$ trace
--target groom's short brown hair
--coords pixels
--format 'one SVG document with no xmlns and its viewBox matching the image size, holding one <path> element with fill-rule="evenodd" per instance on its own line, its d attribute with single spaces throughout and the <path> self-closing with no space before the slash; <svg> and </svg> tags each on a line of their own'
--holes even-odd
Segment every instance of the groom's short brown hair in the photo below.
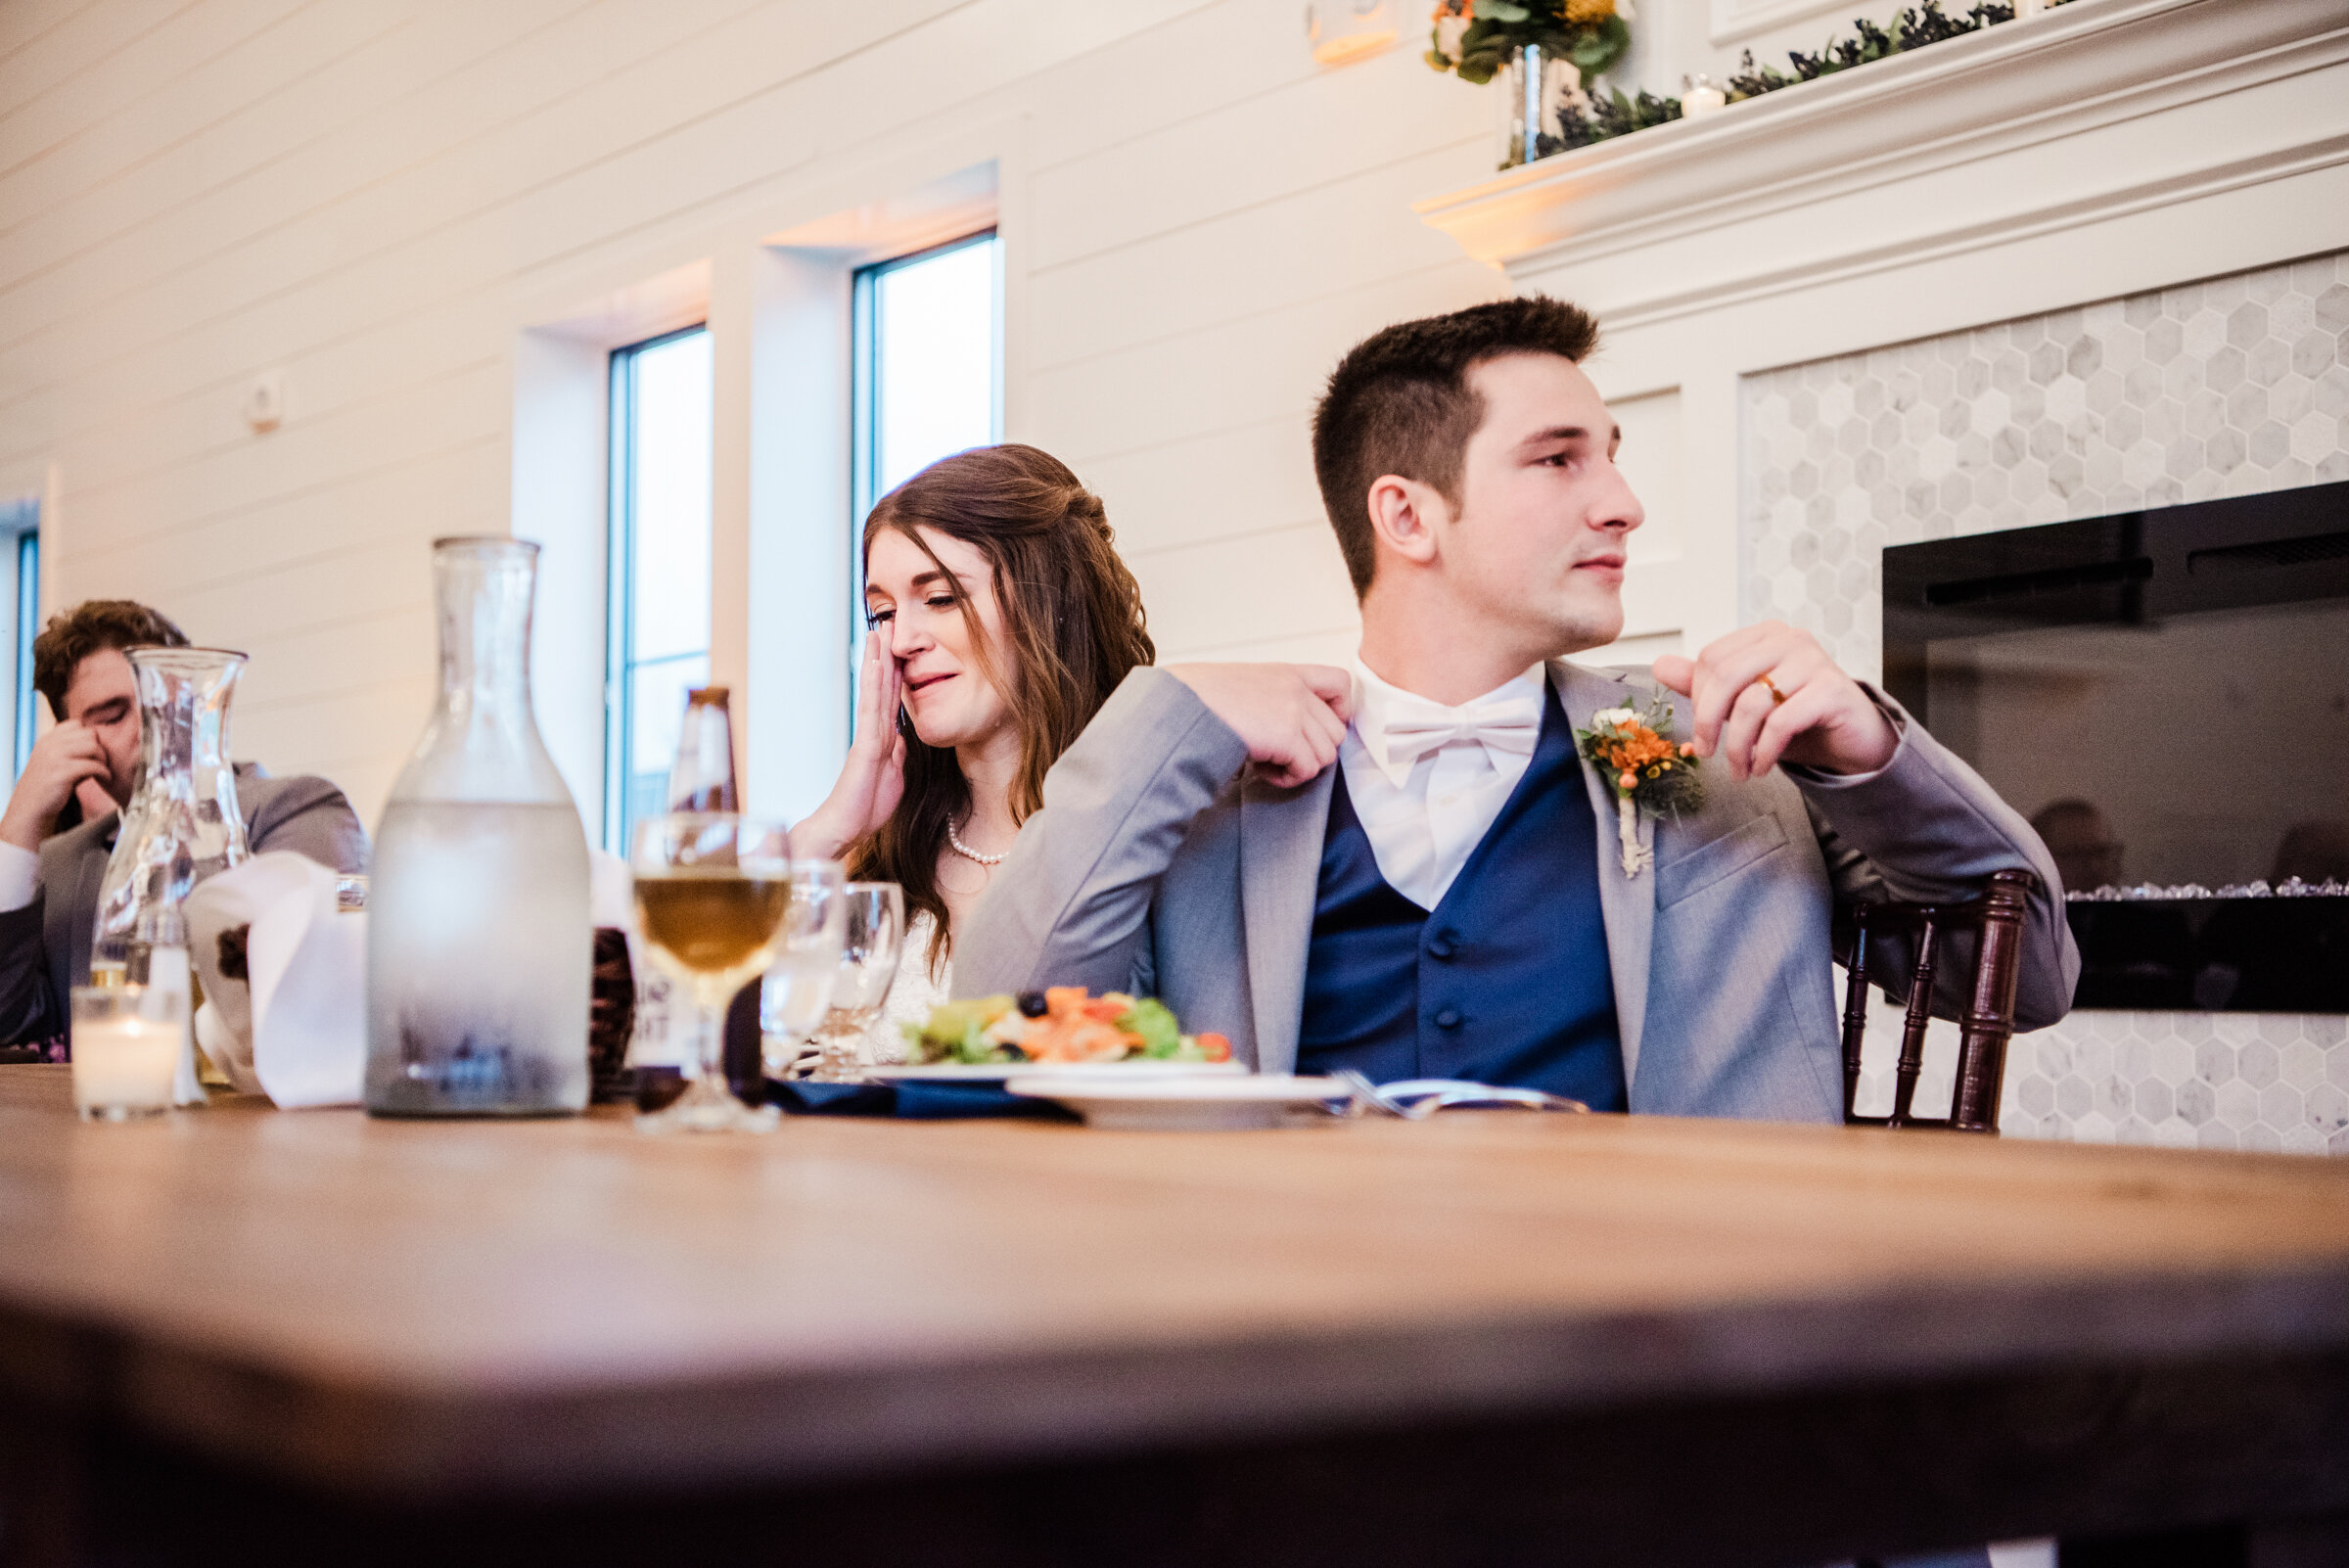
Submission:
<svg viewBox="0 0 2349 1568">
<path fill-rule="evenodd" d="M 1579 307 L 1542 296 L 1501 300 L 1384 328 L 1349 351 L 1334 370 L 1315 412 L 1313 430 L 1314 465 L 1324 504 L 1359 597 L 1371 585 L 1376 554 L 1365 501 L 1372 483 L 1389 474 L 1428 484 L 1457 506 L 1466 445 L 1485 416 L 1483 401 L 1465 379 L 1478 363 L 1514 353 L 1550 353 L 1580 363 L 1596 348 L 1597 321 Z"/>
</svg>

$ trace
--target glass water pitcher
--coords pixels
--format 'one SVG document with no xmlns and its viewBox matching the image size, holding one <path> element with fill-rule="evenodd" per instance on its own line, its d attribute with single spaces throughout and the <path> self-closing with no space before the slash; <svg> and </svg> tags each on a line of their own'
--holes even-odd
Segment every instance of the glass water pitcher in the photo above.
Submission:
<svg viewBox="0 0 2349 1568">
<path fill-rule="evenodd" d="M 582 1111 L 589 1097 L 588 1035 L 592 948 L 587 853 L 581 819 L 534 723 L 528 662 L 538 546 L 495 536 L 443 538 L 433 549 L 440 649 L 440 696 L 429 728 L 392 787 L 375 841 L 369 899 L 366 1106 L 373 1115 L 402 1117 L 507 1117 Z"/>
<path fill-rule="evenodd" d="M 91 959 L 92 984 L 147 983 L 150 951 L 186 945 L 183 900 L 197 884 L 245 860 L 250 853 L 227 752 L 228 708 L 247 656 L 219 649 L 152 647 L 127 650 L 140 704 L 141 769 L 101 882 Z"/>
</svg>

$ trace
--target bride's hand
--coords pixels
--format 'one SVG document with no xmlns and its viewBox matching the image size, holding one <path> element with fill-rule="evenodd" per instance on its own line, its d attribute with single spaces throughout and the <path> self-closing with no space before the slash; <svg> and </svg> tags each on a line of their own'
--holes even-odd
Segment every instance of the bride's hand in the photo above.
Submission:
<svg viewBox="0 0 2349 1568">
<path fill-rule="evenodd" d="M 905 744 L 897 724 L 902 699 L 901 670 L 889 651 L 887 633 L 877 631 L 865 637 L 853 739 L 840 777 L 824 803 L 791 831 L 793 854 L 800 857 L 838 859 L 855 843 L 878 829 L 894 811 L 902 795 Z"/>
</svg>

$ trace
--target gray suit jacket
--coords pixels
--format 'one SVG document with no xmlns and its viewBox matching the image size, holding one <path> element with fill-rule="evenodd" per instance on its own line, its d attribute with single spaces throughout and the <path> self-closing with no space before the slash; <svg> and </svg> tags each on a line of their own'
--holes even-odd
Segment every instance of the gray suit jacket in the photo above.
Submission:
<svg viewBox="0 0 2349 1568">
<path fill-rule="evenodd" d="M 1903 736 L 1892 763 L 1861 782 L 1791 768 L 1739 784 L 1711 764 L 1702 811 L 1640 827 L 1656 860 L 1635 879 L 1622 873 L 1614 803 L 1588 766 L 1583 777 L 1599 826 L 1599 885 L 1631 1107 L 1635 1112 L 1833 1122 L 1841 1116 L 1839 1021 L 1832 981 L 1830 924 L 1836 899 L 1969 898 L 1976 880 L 1997 869 L 2029 868 L 2041 883 L 2029 905 L 2017 1011 L 2020 1028 L 2045 1027 L 2066 1012 L 2079 970 L 2053 863 L 2029 826 L 1963 763 L 1878 695 Z M 1043 801 L 955 943 L 954 991 L 965 996 L 1075 984 L 1162 995 L 1190 1030 L 1225 1033 L 1238 1055 L 1267 1073 L 1293 1068 L 1333 770 L 1292 790 L 1271 789 L 1246 770 L 1245 746 L 1184 684 L 1157 669 L 1134 669 L 1047 777 Z M 1645 707 L 1654 690 L 1641 671 L 1601 671 L 1555 662 L 1549 673 L 1570 722 L 1584 728 L 1601 708 Z M 1936 1009 L 1955 1017 L 1970 959 L 1956 951 L 1942 965 Z M 1870 972 L 1904 992 L 1907 972 L 1889 950 Z"/>
<path fill-rule="evenodd" d="M 111 813 L 46 839 L 40 849 L 40 893 L 28 906 L 0 913 L 0 1044 L 41 1043 L 61 1038 L 68 1032 L 65 999 L 71 988 L 88 984 L 99 892 L 119 825 L 119 813 Z M 346 873 L 367 870 L 369 847 L 365 830 L 342 791 L 324 779 L 305 776 L 272 779 L 253 763 L 237 763 L 235 787 L 252 853 L 290 849 Z"/>
</svg>

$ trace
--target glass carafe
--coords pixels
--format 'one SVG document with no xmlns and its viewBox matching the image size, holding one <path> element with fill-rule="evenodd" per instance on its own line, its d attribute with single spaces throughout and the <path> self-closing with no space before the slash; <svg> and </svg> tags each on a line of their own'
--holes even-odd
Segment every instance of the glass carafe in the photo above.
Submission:
<svg viewBox="0 0 2349 1568">
<path fill-rule="evenodd" d="M 375 841 L 369 901 L 367 1109 L 375 1115 L 412 1117 L 529 1116 L 578 1112 L 589 1096 L 588 1022 L 592 945 L 586 842 L 574 802 L 538 732 L 531 707 L 528 659 L 538 546 L 507 537 L 456 537 L 435 542 L 434 569 L 439 626 L 441 690 L 433 721 L 392 787 Z"/>
<path fill-rule="evenodd" d="M 246 656 L 225 650 L 158 647 L 127 650 L 140 704 L 142 765 L 100 886 L 91 966 L 93 984 L 148 983 L 148 953 L 156 946 L 183 946 L 186 940 L 182 904 L 195 885 L 245 860 L 249 852 L 227 749 L 228 707 Z"/>
</svg>

